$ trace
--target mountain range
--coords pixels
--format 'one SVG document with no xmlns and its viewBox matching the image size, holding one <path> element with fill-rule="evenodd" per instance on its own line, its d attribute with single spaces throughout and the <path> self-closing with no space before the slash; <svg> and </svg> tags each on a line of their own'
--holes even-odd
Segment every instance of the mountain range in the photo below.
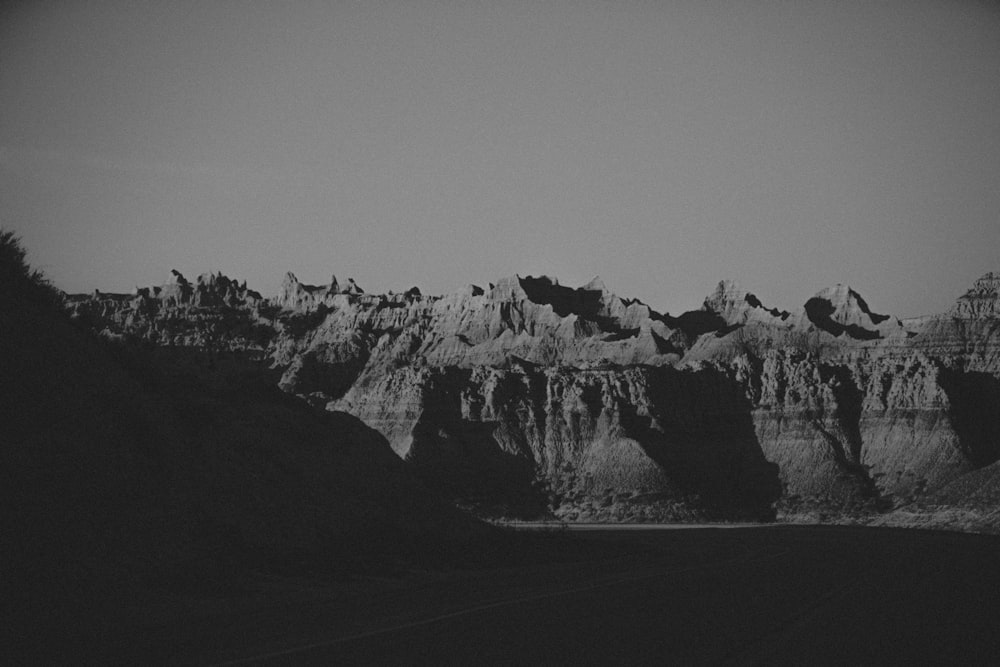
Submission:
<svg viewBox="0 0 1000 667">
<path fill-rule="evenodd" d="M 913 319 L 879 314 L 853 288 L 841 284 L 820 291 L 799 307 L 783 309 L 729 281 L 722 281 L 699 308 L 674 316 L 611 292 L 599 278 L 574 289 L 548 277 L 507 277 L 485 287 L 470 285 L 452 294 L 430 297 L 413 288 L 401 293 L 368 294 L 352 280 L 314 287 L 287 273 L 278 294 L 268 298 L 221 274 L 205 273 L 192 282 L 175 271 L 165 284 L 122 294 L 67 295 L 65 304 L 77 324 L 162 358 L 197 358 L 204 368 L 254 368 L 287 393 L 328 412 L 350 414 L 378 433 L 423 483 L 479 516 L 527 518 L 554 517 L 571 521 L 822 520 L 999 530 L 1000 517 L 1000 274 L 985 274 L 945 313 Z"/>
</svg>

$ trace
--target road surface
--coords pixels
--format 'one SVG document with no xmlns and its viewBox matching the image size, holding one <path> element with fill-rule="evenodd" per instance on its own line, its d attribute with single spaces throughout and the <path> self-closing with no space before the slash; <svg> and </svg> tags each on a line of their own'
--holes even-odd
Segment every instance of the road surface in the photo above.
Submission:
<svg viewBox="0 0 1000 667">
<path fill-rule="evenodd" d="M 1000 540 L 992 537 L 870 528 L 780 526 L 763 528 L 665 530 L 593 529 L 570 536 L 579 547 L 579 560 L 443 575 L 404 576 L 396 580 L 357 584 L 351 591 L 337 590 L 308 602 L 259 608 L 148 629 L 120 639 L 107 657 L 110 661 L 245 665 L 354 664 L 512 665 L 827 664 L 835 665 L 932 664 L 1000 664 Z"/>
</svg>

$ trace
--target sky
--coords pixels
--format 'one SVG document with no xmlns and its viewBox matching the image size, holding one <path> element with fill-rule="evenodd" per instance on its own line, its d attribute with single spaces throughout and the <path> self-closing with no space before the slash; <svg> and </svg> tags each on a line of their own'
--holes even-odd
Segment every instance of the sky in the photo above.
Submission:
<svg viewBox="0 0 1000 667">
<path fill-rule="evenodd" d="M 612 291 L 674 314 L 696 308 L 721 279 L 735 279 L 769 305 L 793 309 L 824 287 L 847 282 L 877 311 L 910 316 L 944 311 L 980 274 L 1000 268 L 1000 4 L 968 1 L 539 1 L 173 2 L 6 2 L 0 7 L 0 226 L 19 233 L 33 263 L 66 292 L 119 291 L 165 282 L 172 268 L 192 278 L 205 271 L 220 271 L 272 296 L 288 270 L 312 285 L 352 277 L 368 292 L 402 291 L 416 284 L 425 293 L 443 293 L 513 275 L 551 275 L 574 287 L 599 274 Z"/>
</svg>

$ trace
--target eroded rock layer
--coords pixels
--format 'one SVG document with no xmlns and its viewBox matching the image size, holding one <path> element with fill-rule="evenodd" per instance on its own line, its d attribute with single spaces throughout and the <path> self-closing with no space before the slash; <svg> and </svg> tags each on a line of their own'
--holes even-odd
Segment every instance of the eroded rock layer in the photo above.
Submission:
<svg viewBox="0 0 1000 667">
<path fill-rule="evenodd" d="M 403 293 L 367 294 L 353 282 L 307 286 L 288 273 L 277 298 L 267 299 L 224 276 L 207 274 L 192 285 L 176 272 L 169 284 L 124 295 L 70 296 L 69 308 L 83 322 L 110 335 L 161 345 L 240 355 L 271 366 L 281 387 L 319 407 L 353 414 L 380 432 L 423 478 L 461 503 L 492 514 L 536 516 L 549 511 L 568 518 L 659 519 L 762 517 L 774 512 L 872 514 L 921 501 L 973 472 L 982 477 L 1000 455 L 1000 278 L 988 273 L 948 313 L 907 320 L 876 313 L 855 290 L 842 284 L 820 291 L 799 308 L 783 311 L 728 281 L 721 283 L 699 309 L 675 317 L 614 294 L 597 278 L 581 288 L 564 287 L 553 278 L 510 277 L 486 288 L 471 285 L 448 296 L 428 296 L 413 288 Z"/>
</svg>

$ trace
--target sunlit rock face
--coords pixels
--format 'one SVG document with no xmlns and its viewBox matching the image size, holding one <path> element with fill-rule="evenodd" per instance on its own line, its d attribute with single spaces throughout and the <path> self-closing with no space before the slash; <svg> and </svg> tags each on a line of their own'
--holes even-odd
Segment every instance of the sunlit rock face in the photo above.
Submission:
<svg viewBox="0 0 1000 667">
<path fill-rule="evenodd" d="M 779 309 L 766 307 L 757 296 L 745 290 L 734 281 L 726 280 L 720 282 L 715 291 L 705 299 L 702 308 L 703 312 L 718 315 L 727 327 L 742 326 L 752 322 L 780 326 L 784 323 L 793 324 L 794 320 L 789 321 L 790 313 Z"/>
<path fill-rule="evenodd" d="M 995 378 L 1000 376 L 1000 273 L 987 273 L 981 278 L 944 314 L 921 318 L 915 321 L 916 334 L 911 341 L 912 346 L 939 360 L 950 369 L 962 373 L 983 373 Z"/>
<path fill-rule="evenodd" d="M 742 368 L 747 385 L 753 387 L 754 421 L 759 441 L 768 460 L 779 464 L 788 495 L 821 503 L 829 500 L 848 501 L 910 492 L 915 486 L 941 483 L 969 470 L 969 462 L 962 454 L 957 435 L 949 415 L 950 403 L 940 381 L 938 368 L 926 358 L 914 357 L 829 364 L 798 350 L 769 351 L 762 360 L 741 357 L 734 364 Z"/>
<path fill-rule="evenodd" d="M 1000 318 L 1000 274 L 991 272 L 978 279 L 966 293 L 960 297 L 950 313 L 953 317 L 965 319 Z"/>
<path fill-rule="evenodd" d="M 75 319 L 113 338 L 127 337 L 165 346 L 176 346 L 202 349 L 239 351 L 252 350 L 262 353 L 270 337 L 270 327 L 260 316 L 260 310 L 267 303 L 260 294 L 221 274 L 202 273 L 193 284 L 175 269 L 164 285 L 134 289 L 131 295 L 95 292 L 88 296 L 75 295 L 67 297 L 67 306 Z"/>
<path fill-rule="evenodd" d="M 97 330 L 166 345 L 254 352 L 279 374 L 281 388 L 329 410 L 349 412 L 385 435 L 395 451 L 428 481 L 461 503 L 494 513 L 532 516 L 548 510 L 564 517 L 632 520 L 765 516 L 776 506 L 783 511 L 879 512 L 923 497 L 1000 458 L 996 413 L 1000 415 L 1000 325 L 997 276 L 988 273 L 945 315 L 908 319 L 878 313 L 849 285 L 825 288 L 797 309 L 781 310 L 731 281 L 722 281 L 698 309 L 675 317 L 614 294 L 597 278 L 576 289 L 548 277 L 507 277 L 485 288 L 471 285 L 447 296 L 427 296 L 416 289 L 379 295 L 365 293 L 351 280 L 310 287 L 288 273 L 278 296 L 267 300 L 224 276 L 207 274 L 192 285 L 178 275 L 165 286 L 124 294 L 70 298 L 70 308 Z"/>
<path fill-rule="evenodd" d="M 767 462 L 755 437 L 750 404 L 743 388 L 730 373 L 718 369 L 678 370 L 668 367 L 639 366 L 587 369 L 548 367 L 516 361 L 504 367 L 479 366 L 473 369 L 403 368 L 389 373 L 368 386 L 356 386 L 329 408 L 351 412 L 386 435 L 396 452 L 417 467 L 425 477 L 463 498 L 502 500 L 523 509 L 551 504 L 564 513 L 608 514 L 628 511 L 621 501 L 634 501 L 633 512 L 728 515 L 764 517 L 781 492 L 777 467 Z"/>
</svg>

